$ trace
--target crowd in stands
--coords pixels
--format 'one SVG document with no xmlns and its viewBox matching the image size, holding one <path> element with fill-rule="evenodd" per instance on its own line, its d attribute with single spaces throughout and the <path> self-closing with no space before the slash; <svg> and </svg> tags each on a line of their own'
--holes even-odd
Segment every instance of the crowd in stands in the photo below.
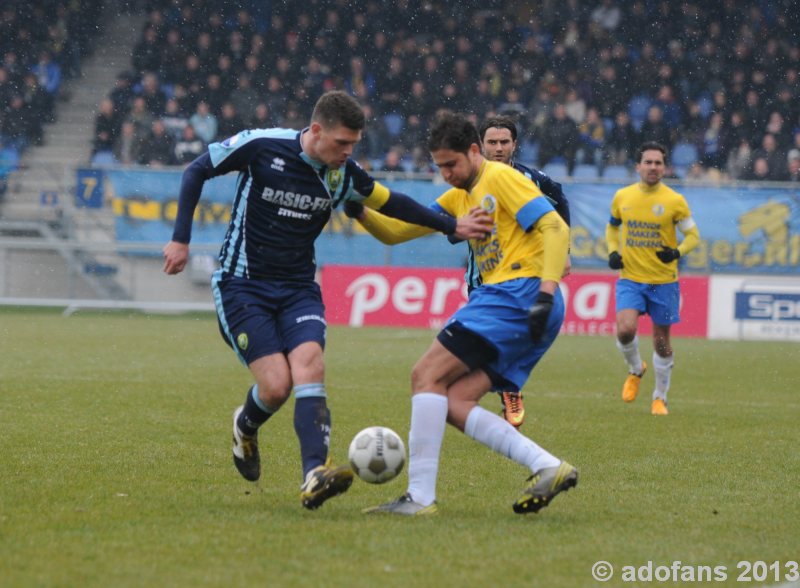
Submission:
<svg viewBox="0 0 800 588">
<path fill-rule="evenodd" d="M 34 2 L 20 2 L 0 1 L 0 194 L 5 190 L 5 180 L 9 172 L 15 168 L 22 153 L 31 145 L 42 145 L 45 125 L 54 122 L 56 115 L 56 102 L 60 95 L 63 81 L 80 75 L 81 58 L 91 51 L 93 40 L 97 38 L 102 0 L 38 0 Z"/>
<path fill-rule="evenodd" d="M 456 11 L 442 0 L 314 0 L 268 3 L 251 0 L 232 3 L 221 0 L 142 0 L 147 16 L 128 71 L 122 73 L 98 113 L 94 150 L 98 161 L 153 165 L 180 165 L 204 150 L 206 145 L 245 128 L 280 126 L 299 129 L 306 125 L 314 102 L 323 91 L 341 87 L 360 99 L 370 119 L 357 153 L 364 165 L 376 169 L 430 170 L 423 141 L 430 118 L 443 108 L 472 113 L 477 120 L 494 113 L 514 116 L 520 128 L 520 161 L 543 168 L 560 169 L 567 175 L 609 175 L 622 166 L 630 168 L 637 143 L 658 139 L 671 150 L 674 173 L 682 178 L 722 177 L 751 180 L 798 180 L 800 164 L 800 14 L 792 0 L 723 0 L 719 2 L 652 0 L 481 0 L 461 0 Z"/>
</svg>

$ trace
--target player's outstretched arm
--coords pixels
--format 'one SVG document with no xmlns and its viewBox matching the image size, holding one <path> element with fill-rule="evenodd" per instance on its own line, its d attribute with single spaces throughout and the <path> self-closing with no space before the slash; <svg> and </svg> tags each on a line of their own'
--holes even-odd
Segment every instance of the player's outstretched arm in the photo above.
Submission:
<svg viewBox="0 0 800 588">
<path fill-rule="evenodd" d="M 406 242 L 425 235 L 433 233 L 434 229 L 410 223 L 384 215 L 359 203 L 348 201 L 345 205 L 345 212 L 347 216 L 354 219 L 372 235 L 384 244 L 393 245 Z"/>
</svg>

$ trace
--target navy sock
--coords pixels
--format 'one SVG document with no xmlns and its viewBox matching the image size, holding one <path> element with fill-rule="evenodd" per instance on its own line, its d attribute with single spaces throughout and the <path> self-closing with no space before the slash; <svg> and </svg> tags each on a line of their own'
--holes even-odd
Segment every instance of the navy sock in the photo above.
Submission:
<svg viewBox="0 0 800 588">
<path fill-rule="evenodd" d="M 295 387 L 296 397 L 294 417 L 294 426 L 300 445 L 304 479 L 308 472 L 316 467 L 324 464 L 327 460 L 331 426 L 330 412 L 327 407 L 325 396 L 306 396 L 310 386 L 315 386 L 313 394 L 324 393 L 324 389 L 320 383 Z"/>
<path fill-rule="evenodd" d="M 247 394 L 243 409 L 237 420 L 237 425 L 242 433 L 250 436 L 254 435 L 260 426 L 264 423 L 272 416 L 273 412 L 258 399 L 257 390 L 257 385 L 253 385 Z"/>
</svg>

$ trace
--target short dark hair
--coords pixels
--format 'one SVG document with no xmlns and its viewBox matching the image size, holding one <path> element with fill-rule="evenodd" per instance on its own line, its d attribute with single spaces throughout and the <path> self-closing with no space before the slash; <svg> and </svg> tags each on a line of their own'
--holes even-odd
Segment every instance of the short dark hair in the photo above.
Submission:
<svg viewBox="0 0 800 588">
<path fill-rule="evenodd" d="M 428 133 L 427 146 L 430 152 L 442 149 L 449 149 L 461 153 L 467 153 L 473 143 L 480 146 L 480 137 L 474 124 L 463 114 L 445 113 L 436 118 Z"/>
<path fill-rule="evenodd" d="M 325 128 L 329 128 L 341 125 L 353 130 L 360 130 L 364 129 L 366 122 L 362 107 L 355 98 L 345 92 L 336 90 L 324 93 L 317 101 L 312 114 L 311 121 L 319 123 Z"/>
<path fill-rule="evenodd" d="M 664 158 L 665 165 L 667 162 L 667 150 L 665 146 L 657 142 L 653 141 L 649 141 L 642 144 L 637 150 L 635 154 L 635 160 L 637 163 L 641 163 L 644 152 L 650 150 L 656 150 L 661 152 Z"/>
<path fill-rule="evenodd" d="M 491 128 L 504 128 L 510 131 L 513 142 L 516 142 L 518 134 L 517 127 L 512 118 L 505 116 L 495 116 L 484 119 L 479 128 L 479 135 L 482 142 L 484 140 L 487 130 Z"/>
</svg>

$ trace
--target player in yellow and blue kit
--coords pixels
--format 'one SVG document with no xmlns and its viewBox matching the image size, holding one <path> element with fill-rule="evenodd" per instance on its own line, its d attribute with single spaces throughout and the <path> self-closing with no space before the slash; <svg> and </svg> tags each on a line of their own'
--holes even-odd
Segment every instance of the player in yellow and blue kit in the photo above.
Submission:
<svg viewBox="0 0 800 588">
<path fill-rule="evenodd" d="M 531 470 L 526 488 L 512 506 L 516 513 L 536 512 L 547 505 L 559 493 L 577 485 L 577 469 L 538 446 L 509 423 L 477 404 L 483 395 L 492 388 L 520 390 L 531 371 L 556 338 L 564 317 L 564 302 L 558 287 L 565 265 L 569 241 L 568 227 L 533 182 L 506 164 L 488 161 L 482 156 L 477 128 L 463 115 L 446 114 L 437 119 L 429 133 L 428 146 L 444 180 L 454 187 L 439 197 L 433 207 L 455 217 L 480 208 L 492 215 L 493 227 L 485 237 L 468 241 L 483 282 L 466 304 L 454 314 L 412 370 L 412 404 L 409 440 L 408 492 L 395 501 L 368 509 L 364 512 L 414 516 L 436 513 L 436 482 L 441 446 L 447 422 L 481 443 Z"/>
<path fill-rule="evenodd" d="M 678 259 L 693 249 L 699 242 L 699 233 L 685 198 L 662 183 L 666 161 L 666 149 L 658 143 L 649 142 L 642 145 L 637 152 L 636 168 L 641 181 L 619 190 L 612 199 L 610 220 L 606 232 L 609 254 L 609 267 L 621 271 L 616 286 L 616 308 L 617 346 L 625 358 L 630 372 L 623 386 L 622 397 L 625 402 L 632 402 L 637 397 L 642 377 L 647 367 L 640 354 L 637 335 L 638 319 L 641 314 L 649 314 L 652 320 L 654 350 L 652 358 L 656 381 L 651 404 L 651 414 L 668 415 L 667 397 L 673 364 L 673 352 L 670 339 L 670 325 L 679 322 L 680 293 L 678 279 Z M 685 235 L 683 241 L 678 245 L 676 227 Z"/>
<path fill-rule="evenodd" d="M 569 204 L 565 196 L 561 185 L 539 170 L 526 167 L 513 159 L 517 144 L 517 126 L 511 118 L 502 116 L 485 118 L 478 129 L 481 142 L 482 154 L 488 160 L 501 162 L 511 166 L 535 183 L 557 212 L 568 225 L 570 224 Z M 346 203 L 345 211 L 350 217 L 355 219 L 374 236 L 384 243 L 394 245 L 422 235 L 422 229 L 417 225 L 411 225 L 373 211 L 368 211 L 361 205 L 354 203 Z M 503 410 L 503 414 L 507 421 L 517 428 L 523 424 L 526 415 L 521 392 L 509 390 L 498 390 Z M 470 294 L 482 284 L 482 278 L 475 261 L 473 250 L 469 247 L 465 280 Z M 570 269 L 569 255 L 563 274 L 568 276 Z M 449 237 L 450 242 L 456 243 L 461 242 Z"/>
</svg>

